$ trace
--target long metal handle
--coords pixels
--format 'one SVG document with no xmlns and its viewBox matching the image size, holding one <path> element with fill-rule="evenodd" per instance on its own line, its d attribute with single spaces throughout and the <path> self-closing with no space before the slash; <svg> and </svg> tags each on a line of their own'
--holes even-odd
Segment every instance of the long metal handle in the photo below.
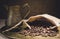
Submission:
<svg viewBox="0 0 60 39">
<path fill-rule="evenodd" d="M 27 3 L 22 6 L 24 7 L 28 7 L 29 9 L 28 11 L 23 18 L 24 19 L 28 16 L 30 12 L 30 5 Z"/>
</svg>

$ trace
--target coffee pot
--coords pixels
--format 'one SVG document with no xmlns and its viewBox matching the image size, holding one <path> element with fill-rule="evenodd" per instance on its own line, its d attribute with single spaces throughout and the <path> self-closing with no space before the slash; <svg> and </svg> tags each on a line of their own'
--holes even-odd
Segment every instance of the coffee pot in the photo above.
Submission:
<svg viewBox="0 0 60 39">
<path fill-rule="evenodd" d="M 24 18 L 26 18 L 26 17 L 30 12 L 30 8 L 29 10 L 30 7 L 28 3 L 23 4 L 21 7 L 21 5 L 17 5 L 7 6 L 6 8 L 8 11 L 8 16 L 7 23 L 6 21 L 7 26 L 11 26 L 10 27 L 14 25 Z M 25 8 L 26 12 L 24 10 Z M 22 13 L 23 12 L 25 13 Z"/>
</svg>

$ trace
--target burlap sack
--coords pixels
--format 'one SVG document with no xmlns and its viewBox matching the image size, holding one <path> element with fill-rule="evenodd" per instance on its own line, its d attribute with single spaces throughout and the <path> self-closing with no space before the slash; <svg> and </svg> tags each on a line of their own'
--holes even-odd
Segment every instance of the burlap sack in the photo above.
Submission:
<svg viewBox="0 0 60 39">
<path fill-rule="evenodd" d="M 60 26 L 60 19 L 56 17 L 46 14 L 42 14 L 42 15 L 31 16 L 29 19 L 25 20 L 23 20 L 23 24 L 27 24 L 25 25 L 28 26 L 30 25 L 26 22 L 32 22 L 38 19 L 44 18 L 51 23 L 56 26 Z"/>
<path fill-rule="evenodd" d="M 24 23 L 21 25 L 23 29 L 24 28 L 29 27 L 27 28 L 31 29 L 30 25 L 26 22 L 32 22 L 37 20 L 38 19 L 44 18 L 55 26 L 57 26 L 59 31 L 58 35 L 54 37 L 47 37 L 35 36 L 36 37 L 29 36 L 25 36 L 18 33 L 14 33 L 10 35 L 12 36 L 9 37 L 16 39 L 60 39 L 60 19 L 50 15 L 46 14 L 42 14 L 42 15 L 31 16 L 30 18 L 26 20 L 21 20 L 23 21 L 19 24 Z"/>
</svg>

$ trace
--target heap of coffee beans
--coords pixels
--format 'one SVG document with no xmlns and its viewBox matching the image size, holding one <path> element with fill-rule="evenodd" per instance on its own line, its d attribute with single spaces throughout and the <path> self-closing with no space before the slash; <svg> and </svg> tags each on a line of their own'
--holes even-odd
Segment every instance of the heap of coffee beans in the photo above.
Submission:
<svg viewBox="0 0 60 39">
<path fill-rule="evenodd" d="M 22 34 L 26 36 L 41 36 L 45 37 L 49 36 L 52 37 L 56 36 L 58 32 L 57 27 L 56 27 L 52 29 L 50 29 L 50 25 L 52 28 L 54 25 L 46 20 L 44 19 L 46 18 L 41 18 L 41 19 L 33 21 L 34 22 L 26 22 L 30 25 L 31 29 L 28 28 L 28 27 L 21 31 L 20 30 L 20 34 Z"/>
<path fill-rule="evenodd" d="M 42 36 L 47 37 L 48 36 L 53 37 L 57 35 L 57 31 L 55 31 L 51 29 L 45 28 L 43 27 L 31 26 L 32 29 L 30 29 L 26 28 L 26 29 L 21 31 L 20 34 L 22 34 L 26 36 Z"/>
</svg>

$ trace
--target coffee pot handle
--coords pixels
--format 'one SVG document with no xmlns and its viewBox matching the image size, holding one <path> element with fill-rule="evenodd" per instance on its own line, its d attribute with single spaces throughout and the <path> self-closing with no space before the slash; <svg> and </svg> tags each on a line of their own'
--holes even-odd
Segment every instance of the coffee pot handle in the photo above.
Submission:
<svg viewBox="0 0 60 39">
<path fill-rule="evenodd" d="M 27 12 L 23 18 L 24 19 L 29 15 L 30 11 L 30 5 L 27 3 L 23 5 L 23 8 L 28 7 L 28 11 Z"/>
</svg>

